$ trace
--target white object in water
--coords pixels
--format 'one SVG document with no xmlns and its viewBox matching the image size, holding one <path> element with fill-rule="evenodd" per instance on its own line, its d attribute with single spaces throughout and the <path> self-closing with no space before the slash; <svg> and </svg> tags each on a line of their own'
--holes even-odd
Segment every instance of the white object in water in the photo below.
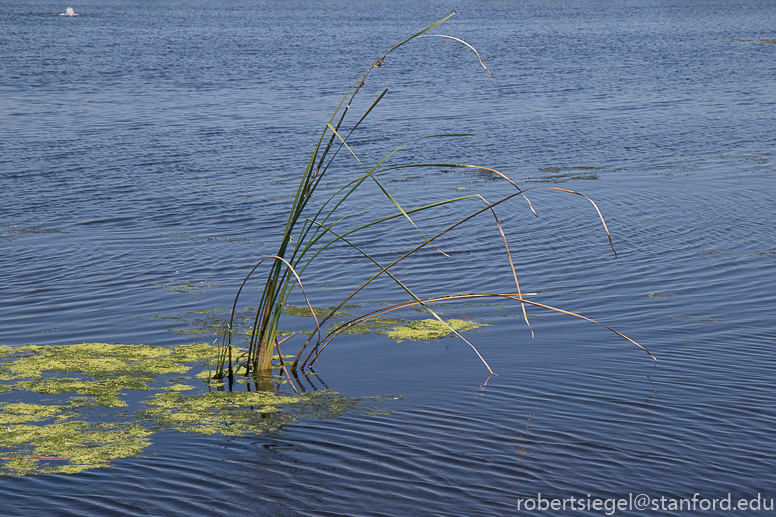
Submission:
<svg viewBox="0 0 776 517">
<path fill-rule="evenodd" d="M 65 13 L 62 13 L 59 15 L 63 16 L 67 16 L 74 17 L 72 16 L 77 16 L 79 15 L 75 13 L 73 8 L 71 7 L 67 7 Z"/>
</svg>

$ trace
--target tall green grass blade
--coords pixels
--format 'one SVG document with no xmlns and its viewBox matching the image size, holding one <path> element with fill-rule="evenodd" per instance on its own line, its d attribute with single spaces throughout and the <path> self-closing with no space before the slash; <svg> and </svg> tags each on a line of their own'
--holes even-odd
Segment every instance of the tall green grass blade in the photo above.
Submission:
<svg viewBox="0 0 776 517">
<path fill-rule="evenodd" d="M 436 320 L 447 324 L 427 303 L 476 296 L 499 296 L 520 301 L 524 318 L 533 336 L 525 304 L 541 307 L 594 321 L 574 313 L 526 300 L 521 288 L 506 233 L 494 208 L 518 196 L 523 197 L 534 215 L 539 216 L 525 193 L 537 189 L 550 189 L 582 196 L 593 204 L 606 233 L 611 247 L 617 258 L 612 238 L 601 211 L 591 199 L 578 192 L 556 187 L 537 187 L 522 189 L 506 175 L 494 169 L 478 165 L 443 163 L 388 164 L 388 160 L 412 143 L 431 138 L 472 136 L 467 133 L 429 135 L 411 140 L 391 150 L 370 168 L 364 164 L 351 144 L 350 139 L 385 98 L 389 89 L 384 89 L 350 125 L 351 109 L 355 98 L 364 86 L 369 75 L 380 68 L 390 53 L 417 38 L 436 37 L 456 41 L 471 49 L 484 69 L 492 75 L 475 48 L 461 38 L 428 32 L 454 15 L 456 11 L 419 31 L 390 48 L 360 74 L 343 95 L 318 137 L 301 176 L 286 221 L 277 253 L 260 260 L 247 275 L 237 291 L 227 332 L 217 353 L 221 366 L 217 373 L 232 375 L 232 327 L 238 299 L 247 283 L 265 260 L 272 259 L 252 325 L 245 373 L 252 368 L 255 375 L 262 375 L 270 369 L 273 352 L 277 348 L 282 370 L 293 386 L 292 375 L 298 381 L 295 370 L 316 361 L 321 352 L 340 332 L 341 326 L 323 337 L 321 326 L 334 315 L 341 306 L 384 274 L 413 299 L 412 304 L 424 307 Z M 433 241 L 487 211 L 491 213 L 501 239 L 517 294 L 467 294 L 421 298 L 391 272 L 391 268 L 427 246 L 436 249 Z M 380 179 L 384 175 L 410 168 L 426 168 L 445 167 L 486 170 L 497 175 L 514 187 L 515 192 L 492 203 L 479 194 L 468 195 L 405 209 L 389 191 Z M 303 288 L 301 277 L 316 258 L 335 243 L 344 243 L 355 253 L 366 258 L 377 270 L 341 302 L 339 306 L 319 321 Z M 383 264 L 350 238 L 354 234 L 396 219 L 405 217 L 422 238 L 422 242 L 401 254 L 388 264 Z M 285 304 L 296 287 L 300 289 L 315 320 L 316 329 L 299 350 L 289 370 L 283 360 L 280 345 L 276 335 Z M 347 202 L 368 179 L 372 181 L 398 212 L 365 223 L 363 213 L 342 215 Z M 429 238 L 413 219 L 412 214 L 475 198 L 486 204 L 462 216 Z M 365 173 L 350 179 L 321 202 L 314 195 L 343 148 L 355 159 Z M 473 349 L 492 375 L 492 370 L 475 346 L 448 325 L 452 331 Z M 302 362 L 302 355 L 314 338 L 317 343 Z M 642 347 L 620 333 L 610 329 L 617 334 Z"/>
</svg>

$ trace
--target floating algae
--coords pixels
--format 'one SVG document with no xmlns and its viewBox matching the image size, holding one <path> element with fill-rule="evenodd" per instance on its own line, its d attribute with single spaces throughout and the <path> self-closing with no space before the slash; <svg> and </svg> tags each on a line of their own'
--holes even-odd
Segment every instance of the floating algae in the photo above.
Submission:
<svg viewBox="0 0 776 517">
<path fill-rule="evenodd" d="M 294 396 L 262 391 L 224 391 L 225 386 L 210 379 L 213 366 L 207 364 L 217 354 L 213 347 L 205 343 L 182 344 L 174 347 L 93 343 L 75 345 L 0 347 L 0 471 L 0 475 L 28 475 L 42 473 L 76 473 L 87 469 L 107 467 L 115 460 L 136 455 L 152 444 L 154 433 L 164 430 L 211 435 L 235 436 L 271 432 L 291 423 L 310 418 L 334 418 L 359 406 L 361 402 L 329 391 L 320 391 Z M 377 318 L 352 327 L 348 332 L 357 334 L 375 331 L 398 341 L 438 339 L 451 334 L 450 327 L 436 320 L 409 321 L 402 319 Z M 451 319 L 448 323 L 458 332 L 472 330 L 483 325 L 470 321 Z M 246 351 L 236 347 L 233 352 L 238 359 Z M 243 386 L 250 379 L 242 376 L 236 386 Z"/>
<path fill-rule="evenodd" d="M 218 308 L 211 310 L 188 311 L 181 314 L 157 314 L 153 318 L 164 320 L 173 320 L 191 328 L 170 328 L 167 330 L 184 335 L 212 334 L 216 336 L 221 336 L 227 328 L 231 317 L 231 312 L 223 308 Z M 255 313 L 255 308 L 247 307 L 236 312 L 232 330 L 234 334 L 250 335 Z"/>
<path fill-rule="evenodd" d="M 203 290 L 202 293 L 208 293 L 207 289 L 218 287 L 221 283 L 217 282 L 206 282 L 208 281 L 193 282 L 186 280 L 169 280 L 166 282 L 154 282 L 150 285 L 155 288 L 164 288 L 170 291 L 178 293 L 190 293 L 190 292 Z"/>
<path fill-rule="evenodd" d="M 536 177 L 530 177 L 525 179 L 526 182 L 537 183 L 561 183 L 569 181 L 582 180 L 597 180 L 601 178 L 595 172 L 603 169 L 602 167 L 586 166 L 573 166 L 569 167 L 547 167 L 538 169 L 539 172 L 545 173 L 545 175 Z"/>
<path fill-rule="evenodd" d="M 309 307 L 301 307 L 288 305 L 282 310 L 286 314 L 297 317 L 310 317 L 312 314 Z M 318 319 L 323 318 L 329 315 L 337 307 L 327 307 L 325 308 L 313 307 L 313 311 Z M 341 318 L 352 317 L 352 314 L 342 311 L 336 311 L 332 317 L 335 318 Z M 347 308 L 358 307 L 353 305 L 348 305 Z"/>
<path fill-rule="evenodd" d="M 25 227 L 12 226 L 8 227 L 0 227 L 0 242 L 8 242 L 29 234 L 66 234 L 74 232 L 76 230 L 65 230 L 56 228 L 36 227 Z"/>
<path fill-rule="evenodd" d="M 173 328 L 167 329 L 178 334 L 211 334 L 218 335 L 222 334 L 227 327 L 230 314 L 226 309 L 219 308 L 212 310 L 208 310 L 188 311 L 182 314 L 165 315 L 157 314 L 154 319 L 174 320 L 193 328 L 184 329 L 178 328 Z"/>
<path fill-rule="evenodd" d="M 175 392 L 188 391 L 194 389 L 194 386 L 187 385 L 183 384 L 174 384 L 174 385 L 167 387 L 161 388 L 162 390 L 169 391 L 177 391 Z"/>
<path fill-rule="evenodd" d="M 367 334 L 376 329 L 378 333 L 382 333 L 380 331 L 390 327 L 391 328 L 407 323 L 408 320 L 396 318 L 373 318 L 346 328 L 342 333 L 345 334 L 352 334 L 356 335 Z"/>
<path fill-rule="evenodd" d="M 17 424 L 46 420 L 61 415 L 66 409 L 62 406 L 33 404 L 25 403 L 5 403 L 0 406 L 1 413 L 0 414 L 0 425 Z"/>
<path fill-rule="evenodd" d="M 95 378 L 115 377 L 122 375 L 146 375 L 150 376 L 169 373 L 185 373 L 191 368 L 175 362 L 166 357 L 174 351 L 167 347 L 155 347 L 143 345 L 115 345 L 100 343 L 87 343 L 75 345 L 49 346 L 27 346 L 16 348 L 12 354 L 6 354 L 0 358 L 0 368 L 7 372 L 7 376 L 14 379 L 21 378 L 39 378 L 45 371 L 68 372 L 79 372 Z"/>
<path fill-rule="evenodd" d="M 356 407 L 357 401 L 326 392 L 315 392 L 301 396 L 283 396 L 265 392 L 236 392 L 214 391 L 203 394 L 187 396 L 177 392 L 168 392 L 156 394 L 148 404 L 151 408 L 139 413 L 139 416 L 152 422 L 160 428 L 207 435 L 216 434 L 238 436 L 250 433 L 275 431 L 283 425 L 297 421 L 301 417 L 328 418 L 337 416 L 347 410 Z M 318 408 L 323 411 L 311 410 L 310 406 Z M 280 405 L 284 406 L 287 410 L 281 410 Z"/>
<path fill-rule="evenodd" d="M 447 320 L 447 324 L 434 319 L 424 319 L 426 320 L 412 321 L 405 325 L 396 326 L 391 329 L 379 330 L 376 333 L 385 334 L 398 342 L 408 339 L 413 340 L 423 340 L 440 339 L 452 333 L 450 327 L 457 332 L 463 332 L 490 325 L 456 319 Z"/>
<path fill-rule="evenodd" d="M 673 292 L 665 292 L 659 291 L 657 292 L 653 292 L 647 293 L 647 296 L 654 298 L 665 300 L 673 296 Z"/>
<path fill-rule="evenodd" d="M 1 474 L 10 475 L 25 475 L 43 473 L 74 473 L 93 468 L 108 467 L 113 460 L 120 458 L 134 456 L 151 444 L 149 438 L 152 432 L 138 424 L 92 423 L 80 421 L 72 421 L 44 426 L 28 425 L 19 425 L 0 429 L 0 447 L 5 449 Z"/>
<path fill-rule="evenodd" d="M 231 436 L 269 432 L 304 418 L 335 418 L 345 411 L 357 407 L 360 402 L 325 390 L 300 396 L 279 395 L 269 392 L 209 391 L 215 384 L 207 383 L 209 358 L 215 354 L 213 348 L 205 343 L 186 344 L 173 347 L 89 343 L 80 345 L 0 347 L 0 439 L 0 475 L 24 475 L 42 473 L 74 473 L 93 468 L 108 467 L 114 460 L 137 455 L 151 444 L 154 432 L 169 430 L 209 435 L 218 434 Z"/>
</svg>

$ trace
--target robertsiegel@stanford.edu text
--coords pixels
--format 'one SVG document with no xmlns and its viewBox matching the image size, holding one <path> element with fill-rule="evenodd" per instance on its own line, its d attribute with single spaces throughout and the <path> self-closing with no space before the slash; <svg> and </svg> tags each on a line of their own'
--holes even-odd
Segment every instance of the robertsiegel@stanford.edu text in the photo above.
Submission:
<svg viewBox="0 0 776 517">
<path fill-rule="evenodd" d="M 617 511 L 634 510 L 695 511 L 720 510 L 724 511 L 763 510 L 774 511 L 774 500 L 770 498 L 764 498 L 759 492 L 756 497 L 751 499 L 743 498 L 734 500 L 729 492 L 725 498 L 705 498 L 696 492 L 691 498 L 659 497 L 652 497 L 646 494 L 629 494 L 627 498 L 596 498 L 587 493 L 587 497 L 545 498 L 539 493 L 536 498 L 522 498 L 517 500 L 517 510 L 536 511 L 575 511 L 590 510 L 601 511 L 608 515 L 612 515 Z"/>
</svg>

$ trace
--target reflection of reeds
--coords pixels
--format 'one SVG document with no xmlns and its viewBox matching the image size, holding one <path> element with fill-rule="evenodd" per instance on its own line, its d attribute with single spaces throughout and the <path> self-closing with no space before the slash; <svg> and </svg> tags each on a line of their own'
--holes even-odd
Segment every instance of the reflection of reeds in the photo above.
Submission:
<svg viewBox="0 0 776 517">
<path fill-rule="evenodd" d="M 614 252 L 614 247 L 604 220 L 595 203 L 579 193 L 556 187 L 538 187 L 523 190 L 500 171 L 476 165 L 444 163 L 412 163 L 384 167 L 385 162 L 408 145 L 423 139 L 470 136 L 463 134 L 443 134 L 426 136 L 407 142 L 391 151 L 371 167 L 364 164 L 347 142 L 387 93 L 386 88 L 359 117 L 350 129 L 342 127 L 353 100 L 364 85 L 367 76 L 382 65 L 387 55 L 412 40 L 423 37 L 442 37 L 462 43 L 475 52 L 480 64 L 490 73 L 475 49 L 467 43 L 451 36 L 426 33 L 451 17 L 454 12 L 394 46 L 373 63 L 353 84 L 343 97 L 321 134 L 308 161 L 296 192 L 277 253 L 258 262 L 245 278 L 236 295 L 220 358 L 228 366 L 219 373 L 233 377 L 231 346 L 232 331 L 237 301 L 245 285 L 263 263 L 268 262 L 269 271 L 253 322 L 246 372 L 251 371 L 258 376 L 269 375 L 276 347 L 281 358 L 276 336 L 278 323 L 292 289 L 298 286 L 303 294 L 317 329 L 299 349 L 293 362 L 281 364 L 285 373 L 307 369 L 334 337 L 358 322 L 409 305 L 420 305 L 437 320 L 448 324 L 426 304 L 446 299 L 489 296 L 506 297 L 520 302 L 527 325 L 526 303 L 587 319 L 579 315 L 527 300 L 521 290 L 507 240 L 496 213 L 496 207 L 518 196 L 526 200 L 531 211 L 537 215 L 524 193 L 536 189 L 548 189 L 582 196 L 594 205 Z M 433 245 L 434 240 L 485 212 L 491 214 L 500 234 L 517 292 L 505 294 L 463 294 L 422 299 L 391 272 L 393 266 L 427 246 L 445 254 Z M 411 208 L 402 207 L 380 181 L 385 175 L 406 169 L 419 167 L 464 168 L 487 171 L 503 179 L 515 189 L 510 195 L 491 203 L 479 194 L 462 196 Z M 344 243 L 375 266 L 377 272 L 320 320 L 305 294 L 300 277 L 315 258 L 334 243 Z M 354 296 L 383 274 L 387 275 L 415 301 L 362 316 L 337 327 L 325 337 L 321 326 Z M 384 264 L 352 242 L 349 236 L 399 218 L 405 219 L 419 232 L 419 244 L 392 262 Z M 357 227 L 340 231 L 338 224 L 345 220 L 344 203 L 365 183 L 376 186 L 395 209 L 395 214 L 367 222 L 359 221 Z M 364 172 L 360 177 L 344 184 L 316 210 L 307 205 L 340 151 L 351 156 Z M 478 208 L 429 239 L 413 220 L 415 214 L 466 200 L 478 202 Z M 451 331 L 471 346 L 491 373 L 491 368 L 471 343 L 448 325 Z M 314 340 L 314 346 L 302 360 L 303 354 Z M 639 347 L 633 340 L 616 333 Z"/>
</svg>

